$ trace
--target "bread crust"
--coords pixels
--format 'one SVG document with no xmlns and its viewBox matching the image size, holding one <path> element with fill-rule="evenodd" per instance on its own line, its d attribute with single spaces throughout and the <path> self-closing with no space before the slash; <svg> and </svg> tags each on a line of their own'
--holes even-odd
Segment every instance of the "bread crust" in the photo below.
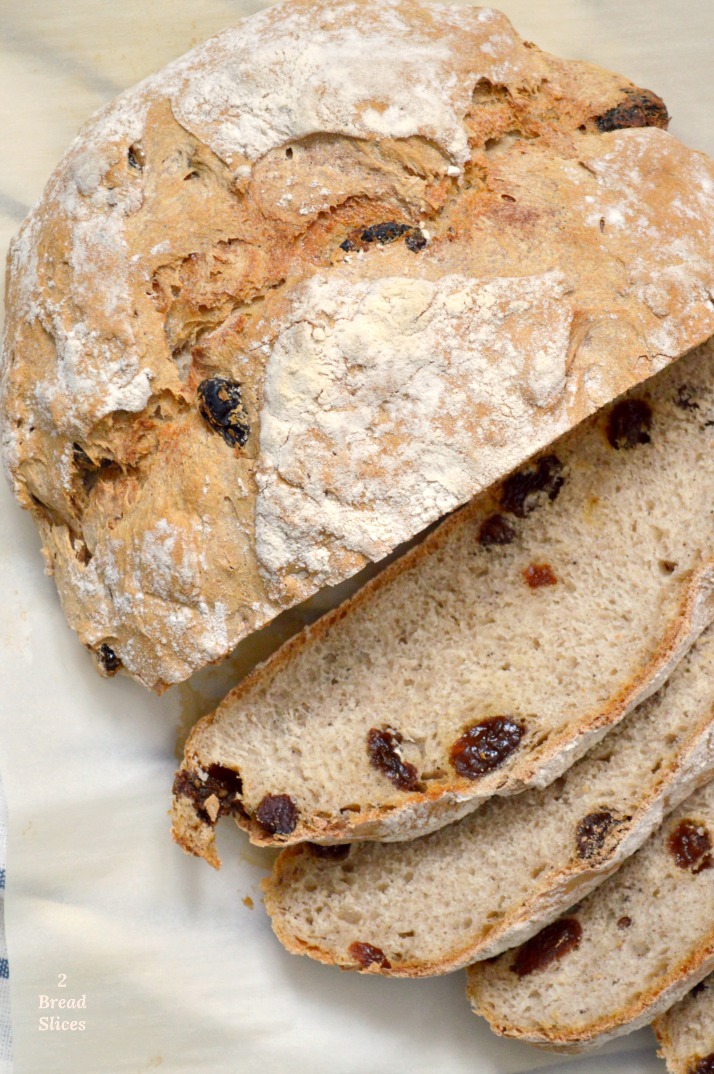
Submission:
<svg viewBox="0 0 714 1074">
<path fill-rule="evenodd" d="M 486 9 L 426 5 L 414 0 L 358 0 L 360 17 L 346 0 L 292 0 L 222 33 L 111 104 L 85 125 L 10 249 L 1 395 L 5 467 L 17 496 L 37 522 L 67 618 L 107 675 L 123 668 L 157 691 L 219 658 L 281 611 L 383 557 L 613 398 L 713 333 L 714 168 L 666 134 L 667 110 L 654 94 L 590 65 L 560 60 L 521 42 L 504 16 Z M 229 427 L 206 417 L 205 383 L 240 385 Z"/>
</svg>

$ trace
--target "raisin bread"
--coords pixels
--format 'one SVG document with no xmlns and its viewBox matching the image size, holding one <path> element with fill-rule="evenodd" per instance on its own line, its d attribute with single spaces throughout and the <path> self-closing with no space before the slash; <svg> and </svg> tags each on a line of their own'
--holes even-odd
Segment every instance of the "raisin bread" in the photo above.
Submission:
<svg viewBox="0 0 714 1074">
<path fill-rule="evenodd" d="M 257 843 L 411 838 L 464 815 L 493 794 L 510 794 L 550 783 L 663 681 L 713 615 L 714 514 L 711 492 L 714 476 L 714 351 L 708 343 L 561 440 L 547 453 L 453 517 L 347 603 L 283 647 L 192 730 L 175 786 L 174 835 L 185 848 L 216 863 L 214 829 L 216 817 L 229 812 Z"/>
<path fill-rule="evenodd" d="M 472 815 L 424 838 L 398 844 L 372 843 L 326 847 L 308 843 L 286 849 L 276 861 L 271 878 L 264 882 L 265 904 L 277 936 L 290 951 L 345 968 L 396 976 L 425 976 L 449 972 L 523 942 L 609 876 L 660 825 L 663 816 L 691 794 L 697 784 L 710 779 L 714 765 L 714 628 L 710 628 L 694 645 L 665 685 L 560 779 L 546 789 L 529 791 L 509 799 L 493 799 Z"/>
<path fill-rule="evenodd" d="M 497 1033 L 558 1050 L 578 1051 L 642 1027 L 673 1005 L 714 968 L 714 781 L 688 799 L 619 871 L 577 906 L 520 947 L 490 962 L 480 962 L 469 968 L 467 991 L 475 1012 L 485 1017 Z"/>
<path fill-rule="evenodd" d="M 586 63 L 561 61 L 520 40 L 504 15 L 489 9 L 401 0 L 295 0 L 273 7 L 216 36 L 104 108 L 81 130 L 16 239 L 10 252 L 2 385 L 3 458 L 16 495 L 36 520 L 67 618 L 107 675 L 123 668 L 158 690 L 220 657 L 277 613 L 383 557 L 602 405 L 714 333 L 714 166 L 666 134 L 667 110 L 654 94 Z"/>
<path fill-rule="evenodd" d="M 710 975 L 707 979 L 695 987 L 689 995 L 656 1020 L 653 1027 L 660 1045 L 660 1053 L 666 1061 L 670 1074 L 712 1074 L 714 1070 L 714 976 Z"/>
</svg>

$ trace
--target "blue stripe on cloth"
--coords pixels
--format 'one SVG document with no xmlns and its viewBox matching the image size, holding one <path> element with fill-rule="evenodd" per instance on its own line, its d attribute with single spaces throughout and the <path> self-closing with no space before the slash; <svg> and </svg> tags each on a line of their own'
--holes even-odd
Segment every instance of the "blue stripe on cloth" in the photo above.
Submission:
<svg viewBox="0 0 714 1074">
<path fill-rule="evenodd" d="M 0 889 L 5 889 L 5 880 L 6 872 L 5 868 L 0 868 Z"/>
<path fill-rule="evenodd" d="M 9 978 L 9 966 L 7 958 L 0 958 L 0 978 Z"/>
</svg>

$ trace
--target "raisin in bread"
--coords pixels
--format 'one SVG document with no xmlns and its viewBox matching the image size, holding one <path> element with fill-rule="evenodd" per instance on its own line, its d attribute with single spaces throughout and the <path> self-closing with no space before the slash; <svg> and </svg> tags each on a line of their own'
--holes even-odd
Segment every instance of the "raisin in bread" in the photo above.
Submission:
<svg viewBox="0 0 714 1074">
<path fill-rule="evenodd" d="M 714 976 L 710 976 L 695 987 L 685 998 L 656 1020 L 653 1027 L 660 1045 L 660 1053 L 666 1061 L 670 1074 L 712 1074 L 714 1070 Z"/>
<path fill-rule="evenodd" d="M 123 667 L 157 690 L 220 657 L 277 613 L 380 559 L 608 401 L 714 333 L 714 165 L 666 134 L 667 110 L 655 95 L 589 64 L 561 61 L 522 41 L 498 11 L 407 0 L 297 0 L 272 7 L 218 35 L 101 110 L 72 144 L 10 249 L 1 402 L 5 464 L 18 499 L 35 517 L 67 618 L 107 675 Z"/>
<path fill-rule="evenodd" d="M 257 843 L 411 838 L 465 815 L 487 798 L 550 783 L 663 681 L 713 615 L 714 484 L 714 353 L 710 342 L 556 443 L 553 449 L 457 514 L 347 603 L 290 642 L 243 683 L 192 730 L 174 788 L 174 836 L 187 849 L 216 863 L 213 829 L 218 815 L 231 813 Z"/>
<path fill-rule="evenodd" d="M 346 968 L 397 976 L 425 976 L 449 972 L 521 943 L 604 880 L 646 840 L 667 814 L 711 776 L 714 765 L 714 628 L 707 629 L 663 686 L 554 785 L 507 799 L 493 799 L 470 816 L 418 840 L 396 844 L 368 843 L 327 847 L 305 843 L 283 851 L 264 885 L 266 907 L 279 940 L 291 951 Z"/>
<path fill-rule="evenodd" d="M 685 802 L 619 871 L 577 906 L 520 947 L 490 962 L 480 962 L 469 968 L 467 991 L 475 1012 L 485 1017 L 497 1033 L 558 1050 L 578 1051 L 642 1027 L 669 1008 L 714 969 L 714 782 L 710 782 Z"/>
</svg>

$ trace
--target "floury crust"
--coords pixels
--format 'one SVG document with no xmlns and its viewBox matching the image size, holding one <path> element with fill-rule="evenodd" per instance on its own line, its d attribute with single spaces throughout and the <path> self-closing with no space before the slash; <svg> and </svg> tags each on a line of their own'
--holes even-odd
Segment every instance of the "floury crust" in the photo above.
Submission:
<svg viewBox="0 0 714 1074">
<path fill-rule="evenodd" d="M 566 429 L 714 332 L 712 241 L 714 237 L 714 176 L 711 163 L 666 135 L 667 110 L 655 95 L 588 64 L 560 60 L 522 42 L 503 15 L 489 9 L 424 5 L 413 0 L 293 0 L 228 29 L 110 104 L 86 124 L 11 247 L 2 380 L 3 456 L 15 492 L 37 521 L 68 620 L 108 675 L 122 667 L 154 689 L 184 679 L 285 609 L 377 560 L 499 478 Z"/>
</svg>

